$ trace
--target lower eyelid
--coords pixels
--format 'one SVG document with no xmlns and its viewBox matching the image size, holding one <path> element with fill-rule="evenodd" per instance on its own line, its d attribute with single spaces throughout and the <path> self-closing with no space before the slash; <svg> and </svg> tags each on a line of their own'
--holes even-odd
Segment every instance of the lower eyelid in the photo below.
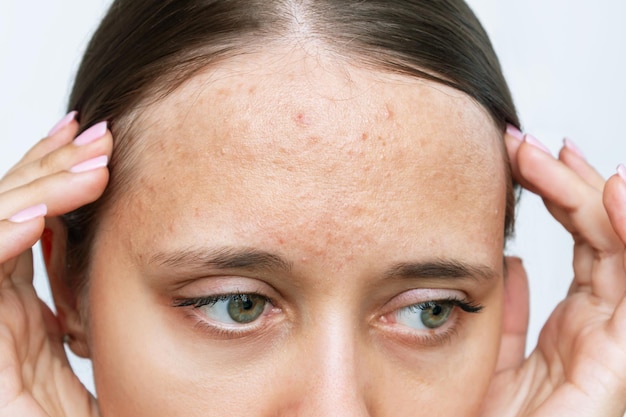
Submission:
<svg viewBox="0 0 626 417">
<path fill-rule="evenodd" d="M 404 325 L 389 320 L 385 320 L 385 316 L 380 317 L 381 324 L 376 326 L 385 333 L 391 335 L 391 338 L 398 339 L 402 343 L 412 348 L 423 347 L 434 347 L 441 346 L 452 341 L 464 324 L 467 315 L 460 308 L 455 306 L 447 322 L 439 328 L 426 330 L 422 329 L 414 329 Z"/>
<path fill-rule="evenodd" d="M 199 307 L 190 306 L 185 308 L 185 312 L 186 318 L 194 321 L 194 327 L 202 331 L 208 332 L 210 337 L 216 337 L 222 339 L 233 339 L 255 335 L 267 328 L 274 326 L 278 321 L 278 315 L 283 311 L 274 305 L 269 300 L 264 311 L 258 319 L 249 323 L 241 324 L 231 324 L 219 322 L 208 317 L 201 312 Z"/>
</svg>

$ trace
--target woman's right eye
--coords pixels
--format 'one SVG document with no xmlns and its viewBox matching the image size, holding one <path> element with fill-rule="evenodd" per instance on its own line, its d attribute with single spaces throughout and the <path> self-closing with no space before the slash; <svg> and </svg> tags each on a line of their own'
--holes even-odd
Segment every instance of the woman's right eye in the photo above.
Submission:
<svg viewBox="0 0 626 417">
<path fill-rule="evenodd" d="M 265 297 L 258 294 L 223 294 L 209 297 L 185 300 L 175 305 L 182 307 L 191 306 L 200 311 L 202 315 L 211 320 L 221 324 L 234 325 L 247 324 L 255 321 L 261 317 L 268 309 L 271 305 L 270 301 Z"/>
</svg>

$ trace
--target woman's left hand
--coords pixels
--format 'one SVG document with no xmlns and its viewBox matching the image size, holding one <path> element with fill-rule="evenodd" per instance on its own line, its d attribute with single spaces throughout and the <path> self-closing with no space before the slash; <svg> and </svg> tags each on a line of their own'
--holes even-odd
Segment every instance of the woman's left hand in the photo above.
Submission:
<svg viewBox="0 0 626 417">
<path fill-rule="evenodd" d="M 574 146 L 564 146 L 556 159 L 532 138 L 507 134 L 505 138 L 514 177 L 523 187 L 541 196 L 550 212 L 574 237 L 574 278 L 567 297 L 557 306 L 542 329 L 536 348 L 528 358 L 523 357 L 527 308 L 524 291 L 525 274 L 519 262 L 509 262 L 507 290 L 507 310 L 502 351 L 497 373 L 485 403 L 484 416 L 573 417 L 622 417 L 626 411 L 626 179 L 616 174 L 606 182 L 585 160 Z M 511 287 L 522 288 L 518 294 L 511 293 Z M 511 312 L 511 308 L 518 308 L 518 312 Z"/>
</svg>

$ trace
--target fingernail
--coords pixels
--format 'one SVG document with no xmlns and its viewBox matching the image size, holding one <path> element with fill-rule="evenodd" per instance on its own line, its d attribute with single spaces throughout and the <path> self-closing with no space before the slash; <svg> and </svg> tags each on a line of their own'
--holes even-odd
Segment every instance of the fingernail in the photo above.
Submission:
<svg viewBox="0 0 626 417">
<path fill-rule="evenodd" d="M 66 115 L 59 121 L 55 124 L 51 130 L 49 131 L 48 136 L 51 136 L 58 132 L 65 127 L 74 120 L 75 120 L 77 113 L 76 111 L 72 111 Z"/>
<path fill-rule="evenodd" d="M 105 121 L 96 124 L 92 126 L 79 135 L 78 137 L 74 139 L 74 144 L 78 146 L 86 145 L 93 142 L 102 137 L 106 134 L 108 123 Z"/>
<path fill-rule="evenodd" d="M 70 172 L 75 173 L 80 173 L 89 171 L 101 168 L 106 167 L 108 163 L 108 157 L 105 155 L 87 160 L 74 166 L 70 170 Z"/>
<path fill-rule="evenodd" d="M 563 141 L 565 147 L 570 150 L 583 159 L 585 159 L 584 155 L 580 149 L 574 142 L 567 138 L 564 138 Z"/>
<path fill-rule="evenodd" d="M 506 133 L 518 140 L 521 141 L 524 139 L 524 134 L 518 129 L 514 126 L 510 124 L 507 124 Z"/>
<path fill-rule="evenodd" d="M 541 150 L 550 155 L 552 155 L 551 154 L 550 150 L 537 139 L 533 136 L 527 133 L 524 137 L 524 141 L 529 144 Z"/>
<path fill-rule="evenodd" d="M 44 204 L 40 204 L 35 206 L 30 207 L 19 212 L 10 217 L 8 220 L 15 223 L 22 223 L 41 217 L 45 216 L 47 213 L 47 206 Z"/>
<path fill-rule="evenodd" d="M 617 171 L 622 180 L 626 182 L 626 166 L 625 166 L 622 164 L 621 164 L 617 167 Z"/>
</svg>

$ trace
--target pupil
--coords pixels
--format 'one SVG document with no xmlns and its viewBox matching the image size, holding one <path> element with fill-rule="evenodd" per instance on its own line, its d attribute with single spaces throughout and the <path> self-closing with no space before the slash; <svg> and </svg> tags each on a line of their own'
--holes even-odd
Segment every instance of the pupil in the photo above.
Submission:
<svg viewBox="0 0 626 417">
<path fill-rule="evenodd" d="M 442 312 L 442 307 L 439 305 L 437 305 L 432 308 L 432 314 L 436 316 L 440 315 Z"/>
<path fill-rule="evenodd" d="M 241 301 L 242 303 L 242 308 L 245 310 L 250 310 L 254 305 L 254 304 L 247 296 L 243 296 Z"/>
</svg>

